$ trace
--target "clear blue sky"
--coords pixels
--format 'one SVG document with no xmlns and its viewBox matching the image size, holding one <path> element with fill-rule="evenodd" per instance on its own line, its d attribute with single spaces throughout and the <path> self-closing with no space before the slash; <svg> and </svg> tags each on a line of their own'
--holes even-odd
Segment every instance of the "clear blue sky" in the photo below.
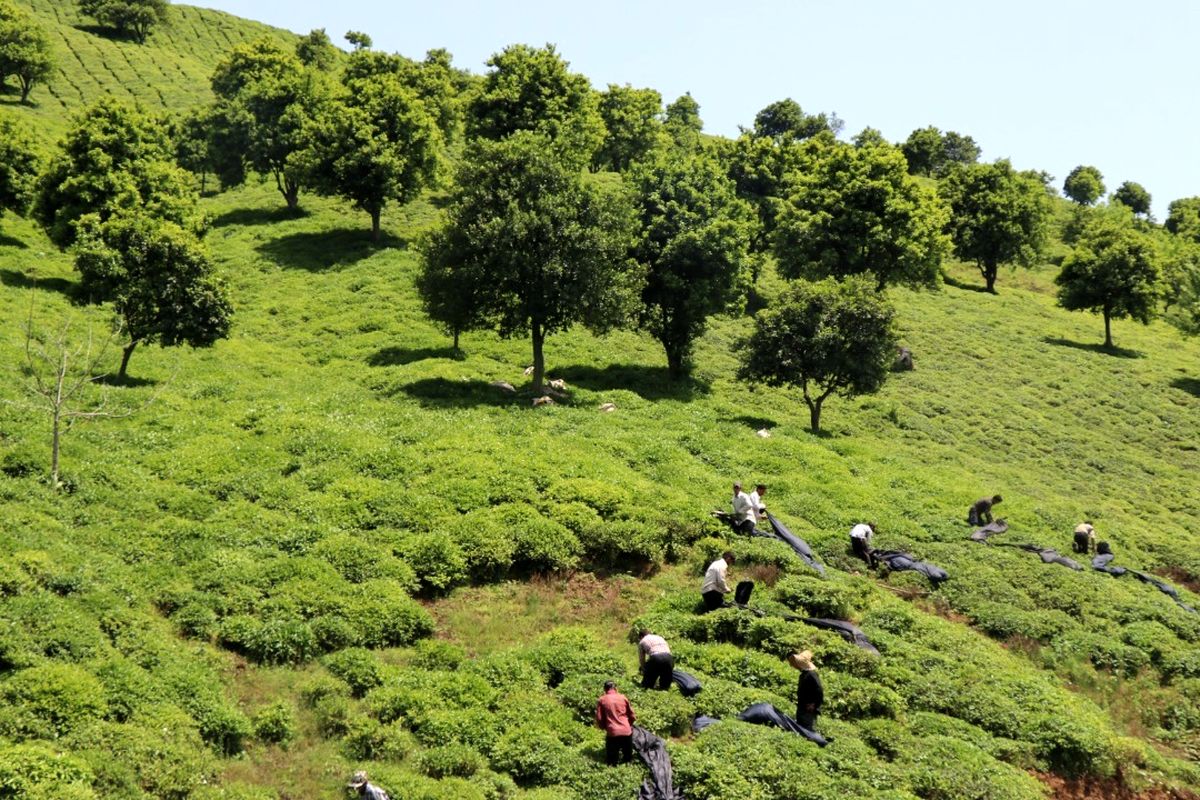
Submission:
<svg viewBox="0 0 1200 800">
<path fill-rule="evenodd" d="M 699 101 L 706 131 L 732 136 L 769 102 L 791 96 L 808 112 L 835 111 L 846 123 L 844 138 L 872 125 L 893 141 L 903 140 L 914 128 L 931 125 L 971 135 L 982 146 L 984 160 L 1008 157 L 1020 168 L 1045 169 L 1060 181 L 1080 162 L 1098 166 L 1110 192 L 1126 179 L 1140 182 L 1153 194 L 1155 215 L 1161 220 L 1171 199 L 1200 194 L 1200 160 L 1196 151 L 1200 112 L 1195 82 L 1200 78 L 1200 3 L 1193 0 L 991 0 L 857 0 L 722 0 L 610 0 L 606 3 L 536 0 L 514 3 L 431 0 L 419 3 L 363 0 L 195 0 L 201 4 L 299 32 L 323 26 L 336 42 L 347 29 L 367 31 L 377 49 L 418 57 L 434 46 L 450 49 L 458 66 L 482 74 L 488 56 L 511 43 L 552 44 L 598 88 L 614 82 L 653 87 L 670 100 L 688 90 Z"/>
</svg>

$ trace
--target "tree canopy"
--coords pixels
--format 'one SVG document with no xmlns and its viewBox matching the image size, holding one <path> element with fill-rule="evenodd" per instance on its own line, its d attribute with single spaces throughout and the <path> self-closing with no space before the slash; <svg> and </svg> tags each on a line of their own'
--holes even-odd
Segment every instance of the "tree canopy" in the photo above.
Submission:
<svg viewBox="0 0 1200 800">
<path fill-rule="evenodd" d="M 1105 346 L 1112 348 L 1111 319 L 1131 318 L 1147 325 L 1155 315 L 1160 294 L 1159 280 L 1160 276 L 1159 258 L 1154 243 L 1149 236 L 1135 228 L 1129 213 L 1115 209 L 1109 212 L 1095 214 L 1088 222 L 1072 250 L 1064 260 L 1060 274 L 1056 279 L 1059 305 L 1069 310 L 1086 310 L 1102 313 L 1105 324 Z"/>
<path fill-rule="evenodd" d="M 699 145 L 703 124 L 700 114 L 700 105 L 688 92 L 666 106 L 664 118 L 664 128 L 676 145 L 685 149 L 693 149 Z"/>
<path fill-rule="evenodd" d="M 665 347 L 671 378 L 681 378 L 688 367 L 694 342 L 704 331 L 708 316 L 723 310 L 744 294 L 748 263 L 748 252 L 754 219 L 751 208 L 736 197 L 733 184 L 712 157 L 672 150 L 636 168 L 631 177 L 640 229 L 633 256 L 647 273 L 638 322 Z"/>
<path fill-rule="evenodd" d="M 55 70 L 55 61 L 50 41 L 42 27 L 35 21 L 34 17 L 8 0 L 0 0 L 0 90 L 4 87 L 9 76 L 15 77 L 19 84 L 22 103 L 27 102 L 33 87 L 38 84 L 48 82 Z"/>
<path fill-rule="evenodd" d="M 910 174 L 929 176 L 940 176 L 956 165 L 964 165 L 976 163 L 982 151 L 972 137 L 951 131 L 944 134 L 936 127 L 930 126 L 925 128 L 914 130 L 900 148 L 905 157 Z"/>
<path fill-rule="evenodd" d="M 7 210 L 24 215 L 33 198 L 36 179 L 41 167 L 41 155 L 32 134 L 13 120 L 0 117 L 0 216 Z"/>
<path fill-rule="evenodd" d="M 540 393 L 545 373 L 543 346 L 546 337 L 581 323 L 599 334 L 629 321 L 645 278 L 643 270 L 627 256 L 632 242 L 633 215 L 625 195 L 593 186 L 573 165 L 562 162 L 544 137 L 521 131 L 500 141 L 480 140 L 471 145 L 460 167 L 443 226 L 431 234 L 423 250 L 423 272 L 447 272 L 434 280 L 454 280 L 463 286 L 476 287 L 476 308 L 465 318 L 495 329 L 502 337 L 529 335 L 533 353 L 533 389 Z"/>
<path fill-rule="evenodd" d="M 818 114 L 814 115 L 806 114 L 798 103 L 790 97 L 770 104 L 757 113 L 751 133 L 756 138 L 770 138 L 779 143 L 801 141 L 827 131 L 835 135 L 842 129 L 842 121 L 835 115 Z"/>
<path fill-rule="evenodd" d="M 64 247 L 75 241 L 77 223 L 86 215 L 94 215 L 101 223 L 118 214 L 139 212 L 194 230 L 200 223 L 195 209 L 197 197 L 187 174 L 175 163 L 172 145 L 163 125 L 139 108 L 126 105 L 114 99 L 106 99 L 84 111 L 73 120 L 60 149 L 51 159 L 47 168 L 38 180 L 33 213 L 55 244 Z"/>
<path fill-rule="evenodd" d="M 590 163 L 604 139 L 605 131 L 597 97 L 585 75 L 571 72 L 568 64 L 551 44 L 538 49 L 526 45 L 513 45 L 488 59 L 489 70 L 478 92 L 469 105 L 467 129 L 468 136 L 498 140 L 519 132 L 540 133 L 559 153 L 561 158 L 581 167 Z"/>
<path fill-rule="evenodd" d="M 296 45 L 295 53 L 298 59 L 305 65 L 321 71 L 326 71 L 333 68 L 337 60 L 338 52 L 324 28 L 312 30 L 300 38 Z"/>
<path fill-rule="evenodd" d="M 632 164 L 647 157 L 658 143 L 663 131 L 663 111 L 661 94 L 652 89 L 637 89 L 627 84 L 623 86 L 612 84 L 600 95 L 599 111 L 605 125 L 606 135 L 594 159 L 594 167 L 621 172 L 628 170 Z"/>
<path fill-rule="evenodd" d="M 1006 159 L 991 164 L 972 164 L 951 170 L 938 189 L 950 208 L 949 232 L 958 258 L 976 263 L 989 291 L 993 293 L 999 265 L 1010 264 L 1028 267 L 1035 263 L 1047 239 L 1047 223 L 1051 210 L 1051 199 L 1044 185 L 1035 175 L 1015 171 Z"/>
<path fill-rule="evenodd" d="M 1136 215 L 1148 217 L 1151 211 L 1151 195 L 1141 184 L 1127 180 L 1121 184 L 1113 194 L 1112 198 L 1113 202 L 1122 204 L 1127 207 Z"/>
<path fill-rule="evenodd" d="M 128 35 L 143 44 L 154 27 L 167 19 L 169 4 L 167 0 L 79 0 L 80 11 L 104 26 L 111 28 L 120 35 Z"/>
<path fill-rule="evenodd" d="M 104 224 L 84 225 L 75 253 L 75 265 L 81 276 L 80 293 L 91 302 L 112 302 L 123 331 L 131 338 L 124 351 L 118 377 L 125 378 L 131 353 L 140 342 L 156 342 L 163 346 L 205 347 L 228 335 L 232 309 L 223 283 L 215 276 L 209 257 L 194 234 L 168 221 L 155 220 L 145 215 L 117 217 Z"/>
<path fill-rule="evenodd" d="M 1191 197 L 1174 200 L 1168 205 L 1168 215 L 1164 223 L 1166 230 L 1175 235 L 1200 243 L 1200 197 Z"/>
<path fill-rule="evenodd" d="M 1064 181 L 1063 190 L 1064 195 L 1079 205 L 1088 206 L 1093 204 L 1103 196 L 1105 192 L 1102 173 L 1095 167 L 1086 165 L 1080 165 L 1073 169 Z"/>
<path fill-rule="evenodd" d="M 761 381 L 770 386 L 791 386 L 800 388 L 810 411 L 811 431 L 819 432 L 823 402 L 832 394 L 849 397 L 876 392 L 885 382 L 896 354 L 895 311 L 884 296 L 872 290 L 869 282 L 861 279 L 838 280 L 828 279 L 815 283 L 800 280 L 792 285 L 777 302 L 755 315 L 753 334 L 736 346 L 745 356 L 737 376 L 745 381 Z"/>
<path fill-rule="evenodd" d="M 874 275 L 878 289 L 891 284 L 933 286 L 939 278 L 941 261 L 951 246 L 944 232 L 950 212 L 934 191 L 921 186 L 907 173 L 905 159 L 899 151 L 889 147 L 855 147 L 845 143 L 806 143 L 800 167 L 786 177 L 785 198 L 776 221 L 773 244 L 780 271 L 786 277 L 840 277 L 868 273 Z"/>
</svg>

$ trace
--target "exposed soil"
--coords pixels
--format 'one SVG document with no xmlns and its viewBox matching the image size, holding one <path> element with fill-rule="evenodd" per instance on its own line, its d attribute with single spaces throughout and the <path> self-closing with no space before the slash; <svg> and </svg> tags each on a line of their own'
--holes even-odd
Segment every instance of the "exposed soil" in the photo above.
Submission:
<svg viewBox="0 0 1200 800">
<path fill-rule="evenodd" d="M 1039 780 L 1050 789 L 1051 797 L 1057 800 L 1200 800 L 1200 794 L 1190 790 L 1165 787 L 1152 787 L 1137 793 L 1129 788 L 1120 777 L 1068 779 L 1053 774 L 1033 773 Z"/>
<path fill-rule="evenodd" d="M 1151 571 L 1159 576 L 1183 586 L 1194 593 L 1200 594 L 1200 581 L 1191 573 L 1179 567 L 1160 567 Z"/>
</svg>

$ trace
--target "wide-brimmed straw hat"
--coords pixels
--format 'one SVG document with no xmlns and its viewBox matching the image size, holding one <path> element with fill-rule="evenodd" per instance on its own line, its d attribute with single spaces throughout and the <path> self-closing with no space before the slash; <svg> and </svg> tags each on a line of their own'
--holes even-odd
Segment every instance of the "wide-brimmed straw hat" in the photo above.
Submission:
<svg viewBox="0 0 1200 800">
<path fill-rule="evenodd" d="M 364 771 L 356 771 L 347 784 L 347 787 L 356 789 L 360 788 L 368 782 L 368 774 Z"/>
<path fill-rule="evenodd" d="M 788 656 L 787 660 L 790 665 L 799 670 L 806 670 L 814 668 L 812 663 L 813 653 L 809 650 L 805 650 L 801 652 L 795 652 Z"/>
</svg>

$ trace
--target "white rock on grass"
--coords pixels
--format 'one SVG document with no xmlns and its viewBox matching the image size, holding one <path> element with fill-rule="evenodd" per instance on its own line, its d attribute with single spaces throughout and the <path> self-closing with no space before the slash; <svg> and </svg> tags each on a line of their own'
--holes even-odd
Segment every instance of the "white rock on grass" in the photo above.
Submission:
<svg viewBox="0 0 1200 800">
<path fill-rule="evenodd" d="M 500 390 L 505 393 L 514 394 L 516 391 L 515 387 L 506 381 L 495 381 L 489 384 L 489 385 Z"/>
<path fill-rule="evenodd" d="M 771 433 L 768 429 L 765 428 L 757 430 L 756 435 L 760 438 L 766 439 L 771 437 Z"/>
<path fill-rule="evenodd" d="M 616 404 L 609 402 L 599 405 L 599 411 L 607 413 L 612 412 L 616 410 Z"/>
</svg>

